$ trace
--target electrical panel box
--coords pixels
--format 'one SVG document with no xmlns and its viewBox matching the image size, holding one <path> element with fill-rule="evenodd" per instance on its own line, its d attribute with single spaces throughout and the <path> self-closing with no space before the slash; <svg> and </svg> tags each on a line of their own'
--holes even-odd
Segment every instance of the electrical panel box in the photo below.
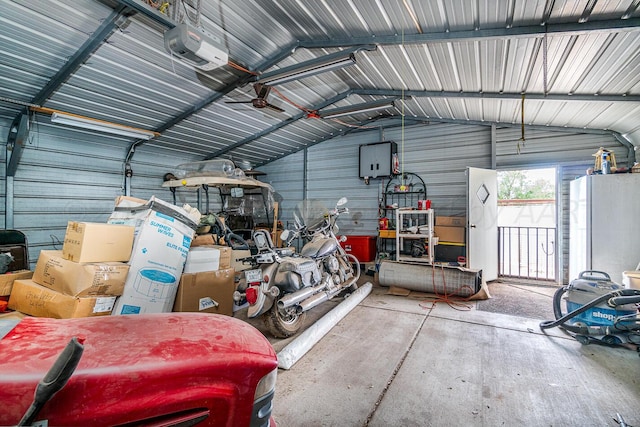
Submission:
<svg viewBox="0 0 640 427">
<path fill-rule="evenodd" d="M 359 147 L 359 177 L 363 179 L 386 177 L 393 175 L 398 167 L 394 167 L 394 163 L 397 164 L 397 143 L 390 141 L 361 145 Z"/>
</svg>

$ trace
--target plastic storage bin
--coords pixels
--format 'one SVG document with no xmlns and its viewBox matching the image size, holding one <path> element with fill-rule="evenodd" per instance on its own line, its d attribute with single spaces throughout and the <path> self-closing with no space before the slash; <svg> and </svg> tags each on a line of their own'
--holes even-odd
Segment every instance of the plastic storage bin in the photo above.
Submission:
<svg viewBox="0 0 640 427">
<path fill-rule="evenodd" d="M 360 263 L 374 261 L 376 254 L 376 236 L 363 236 L 354 235 L 350 236 L 346 236 L 347 240 L 340 243 L 347 253 L 356 257 Z"/>
</svg>

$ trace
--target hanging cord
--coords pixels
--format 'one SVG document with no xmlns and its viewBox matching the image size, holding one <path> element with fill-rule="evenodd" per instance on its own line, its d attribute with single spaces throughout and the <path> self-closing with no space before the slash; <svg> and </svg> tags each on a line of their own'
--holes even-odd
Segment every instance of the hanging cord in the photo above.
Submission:
<svg viewBox="0 0 640 427">
<path fill-rule="evenodd" d="M 522 93 L 521 98 L 521 138 L 518 140 L 517 145 L 517 154 L 521 154 L 521 144 L 524 148 L 525 140 L 525 95 L 526 94 Z"/>
<path fill-rule="evenodd" d="M 402 97 L 401 120 L 401 165 L 400 169 L 402 178 L 401 184 L 404 185 L 404 155 L 405 149 L 404 151 L 405 141 L 405 104 L 404 83 L 402 86 L 401 99 Z M 404 31 L 404 27 L 402 27 L 402 35 L 401 33 L 402 41 L 401 43 L 404 50 L 404 38 L 405 36 Z"/>
<path fill-rule="evenodd" d="M 543 88 L 544 96 L 546 97 L 548 93 L 548 26 L 549 25 L 545 24 L 545 33 L 543 39 Z"/>
<path fill-rule="evenodd" d="M 434 308 L 438 302 L 446 303 L 452 308 L 459 311 L 469 311 L 473 308 L 469 302 L 473 294 L 473 287 L 466 285 L 462 286 L 460 290 L 468 289 L 471 293 L 469 297 L 462 297 L 458 295 L 453 295 L 448 293 L 445 275 L 443 266 L 441 264 L 440 269 L 442 276 L 444 294 L 438 294 L 435 279 L 435 274 L 436 266 L 432 266 L 432 281 L 435 297 L 428 297 L 419 304 L 420 307 L 430 310 Z"/>
</svg>

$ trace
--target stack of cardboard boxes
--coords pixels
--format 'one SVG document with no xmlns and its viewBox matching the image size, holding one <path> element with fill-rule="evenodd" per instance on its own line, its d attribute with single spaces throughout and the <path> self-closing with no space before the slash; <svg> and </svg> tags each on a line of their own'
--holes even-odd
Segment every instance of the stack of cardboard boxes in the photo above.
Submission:
<svg viewBox="0 0 640 427">
<path fill-rule="evenodd" d="M 127 197 L 119 197 L 116 201 L 116 206 L 108 221 L 111 224 L 129 225 L 135 227 L 135 237 L 130 262 L 130 270 L 127 277 L 123 294 L 118 300 L 114 309 L 114 314 L 137 314 L 171 312 L 178 285 L 201 214 L 196 210 L 187 210 L 170 204 L 153 196 L 149 201 Z"/>
<path fill-rule="evenodd" d="M 232 315 L 235 284 L 234 256 L 230 247 L 212 245 L 207 240 L 191 245 L 200 216 L 199 211 L 180 208 L 153 197 L 148 201 L 126 197 L 116 199 L 116 208 L 107 223 L 69 222 L 62 251 L 41 250 L 34 272 L 15 272 L 0 282 L 0 291 L 9 296 L 9 308 L 32 316 L 62 318 L 107 315 L 157 313 L 176 311 L 194 311 Z"/>
<path fill-rule="evenodd" d="M 107 315 L 111 313 L 117 297 L 122 294 L 129 267 L 125 262 L 129 260 L 133 239 L 133 227 L 116 225 L 80 222 L 68 222 L 62 251 L 41 251 L 32 279 L 14 280 L 8 305 L 10 309 L 34 316 L 43 317 L 68 318 Z"/>
<path fill-rule="evenodd" d="M 193 246 L 188 254 L 184 272 L 181 277 L 173 308 L 173 312 L 202 312 L 233 315 L 233 293 L 235 289 L 235 270 L 231 266 L 231 257 L 232 251 L 230 247 L 211 245 Z"/>
</svg>

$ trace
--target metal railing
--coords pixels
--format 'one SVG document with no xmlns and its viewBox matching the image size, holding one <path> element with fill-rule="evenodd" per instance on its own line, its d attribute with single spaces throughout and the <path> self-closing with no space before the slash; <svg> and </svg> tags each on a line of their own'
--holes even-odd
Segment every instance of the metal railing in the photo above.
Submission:
<svg viewBox="0 0 640 427">
<path fill-rule="evenodd" d="M 499 235 L 499 275 L 509 277 L 555 281 L 557 277 L 556 260 L 556 228 L 538 227 L 498 227 Z"/>
</svg>

